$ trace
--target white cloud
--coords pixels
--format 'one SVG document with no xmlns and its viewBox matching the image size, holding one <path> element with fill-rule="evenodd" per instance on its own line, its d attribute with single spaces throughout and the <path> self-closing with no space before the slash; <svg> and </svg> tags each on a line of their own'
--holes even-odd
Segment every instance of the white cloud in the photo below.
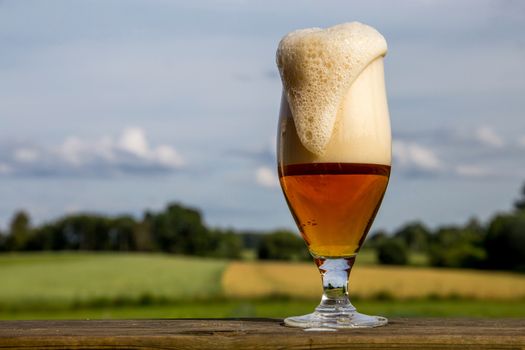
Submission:
<svg viewBox="0 0 525 350">
<path fill-rule="evenodd" d="M 75 137 L 68 137 L 58 149 L 57 151 L 64 161 L 70 164 L 79 165 L 81 164 L 84 158 L 81 154 L 86 151 L 89 152 L 91 151 L 88 146 L 87 148 L 81 140 Z"/>
<path fill-rule="evenodd" d="M 30 148 L 20 148 L 15 150 L 14 155 L 15 160 L 19 162 L 26 163 L 34 162 L 38 157 L 38 151 L 34 149 Z"/>
<path fill-rule="evenodd" d="M 501 137 L 491 128 L 487 126 L 481 126 L 475 130 L 475 134 L 474 135 L 475 139 L 484 145 L 496 148 L 500 148 L 504 146 L 504 143 Z"/>
<path fill-rule="evenodd" d="M 149 149 L 147 141 L 144 132 L 141 128 L 134 127 L 130 128 L 126 128 L 122 134 L 119 143 L 120 148 L 123 150 L 136 155 L 140 157 L 145 157 L 149 154 Z"/>
<path fill-rule="evenodd" d="M 397 135 L 393 143 L 394 169 L 399 171 L 405 175 L 438 175 L 453 178 L 483 178 L 499 179 L 503 176 L 518 177 L 523 173 L 523 158 L 525 147 L 525 134 L 496 133 L 491 127 L 484 125 L 471 125 L 468 130 L 464 128 L 452 128 L 430 129 Z"/>
<path fill-rule="evenodd" d="M 265 166 L 261 166 L 263 167 L 259 167 L 256 171 L 255 176 L 256 183 L 264 187 L 270 188 L 274 188 L 279 186 L 279 182 L 275 171 Z"/>
<path fill-rule="evenodd" d="M 398 140 L 393 141 L 393 156 L 397 166 L 398 166 L 405 171 L 411 173 L 433 173 L 440 172 L 444 167 L 442 162 L 436 154 L 430 149 L 413 142 L 406 142 Z"/>
<path fill-rule="evenodd" d="M 6 151 L 0 154 L 0 174 L 4 175 L 13 174 L 28 176 L 47 175 L 78 175 L 103 176 L 111 174 L 171 172 L 184 166 L 184 158 L 171 145 L 160 145 L 156 147 L 149 146 L 144 130 L 137 127 L 124 129 L 120 137 L 116 139 L 108 136 L 95 140 L 86 140 L 73 136 L 67 137 L 61 145 L 53 147 L 19 146 L 9 153 L 9 147 L 5 147 Z"/>
<path fill-rule="evenodd" d="M 105 159 L 109 161 L 113 161 L 116 157 L 114 150 L 115 150 L 114 142 L 112 138 L 105 136 L 107 137 L 103 137 L 90 146 L 92 150 L 98 154 L 102 159 Z"/>
<path fill-rule="evenodd" d="M 176 168 L 184 165 L 184 161 L 182 157 L 178 153 L 175 149 L 170 146 L 163 145 L 156 148 L 152 153 L 152 157 L 160 163 L 170 167 Z"/>
<path fill-rule="evenodd" d="M 468 177 L 482 177 L 491 175 L 492 173 L 491 171 L 483 167 L 476 165 L 459 165 L 455 167 L 455 169 L 456 173 L 461 176 Z"/>
</svg>

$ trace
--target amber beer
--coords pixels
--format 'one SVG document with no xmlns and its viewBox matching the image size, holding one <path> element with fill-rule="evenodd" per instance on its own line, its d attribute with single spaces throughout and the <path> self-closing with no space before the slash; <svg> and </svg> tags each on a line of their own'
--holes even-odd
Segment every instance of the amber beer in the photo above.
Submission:
<svg viewBox="0 0 525 350">
<path fill-rule="evenodd" d="M 309 106 L 301 116 L 298 112 L 302 110 L 296 107 L 296 113 L 292 112 L 290 95 L 284 91 L 281 102 L 277 155 L 280 183 L 289 208 L 310 251 L 316 257 L 354 257 L 362 244 L 379 208 L 389 180 L 391 159 L 391 141 L 389 117 L 384 84 L 383 58 L 379 57 L 371 61 L 358 75 L 334 110 L 335 116 L 332 120 L 329 114 L 323 118 L 320 114 L 308 114 L 315 106 Z M 329 94 L 331 90 L 318 90 L 319 95 Z M 318 89 L 323 85 L 319 83 L 312 88 Z M 313 121 L 310 125 L 309 118 Z"/>
<path fill-rule="evenodd" d="M 317 154 L 307 149 L 302 141 L 286 96 L 282 98 L 281 105 L 278 144 L 279 175 L 281 186 L 290 210 L 302 235 L 312 255 L 325 258 L 352 257 L 356 255 L 364 240 L 379 208 L 389 180 L 391 157 L 391 142 L 390 129 L 383 78 L 383 63 L 381 58 L 370 63 L 353 83 L 338 110 L 332 131 L 322 152 Z"/>
<path fill-rule="evenodd" d="M 319 257 L 351 257 L 357 253 L 365 238 L 379 208 L 388 183 L 390 172 L 390 166 L 373 164 L 339 163 L 309 163 L 288 165 L 280 168 L 279 175 L 282 188 L 288 205 L 299 229 L 311 253 Z"/>
</svg>

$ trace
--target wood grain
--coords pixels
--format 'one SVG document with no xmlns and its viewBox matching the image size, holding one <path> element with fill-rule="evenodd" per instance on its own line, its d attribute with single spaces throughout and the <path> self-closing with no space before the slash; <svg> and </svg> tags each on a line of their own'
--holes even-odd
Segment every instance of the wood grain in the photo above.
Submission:
<svg viewBox="0 0 525 350">
<path fill-rule="evenodd" d="M 0 321 L 0 348 L 27 349 L 62 349 L 66 348 L 99 349 L 115 348 L 122 349 L 249 349 L 257 350 L 276 349 L 466 349 L 525 349 L 525 319 L 488 319 L 394 318 L 388 326 L 374 329 L 360 329 L 331 332 L 309 332 L 283 326 L 281 319 L 185 319 L 163 320 L 97 320 L 75 321 Z"/>
</svg>

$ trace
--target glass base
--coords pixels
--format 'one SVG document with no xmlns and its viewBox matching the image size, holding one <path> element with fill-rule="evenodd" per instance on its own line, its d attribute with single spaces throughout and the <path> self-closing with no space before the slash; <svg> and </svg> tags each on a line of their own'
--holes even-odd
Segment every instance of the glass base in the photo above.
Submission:
<svg viewBox="0 0 525 350">
<path fill-rule="evenodd" d="M 386 325 L 388 321 L 385 317 L 377 316 L 371 316 L 359 313 L 353 308 L 349 310 L 338 310 L 335 312 L 321 312 L 317 310 L 313 313 L 301 316 L 295 316 L 286 318 L 284 321 L 287 326 L 303 328 L 307 331 L 333 331 L 338 329 L 369 328 L 377 327 Z"/>
<path fill-rule="evenodd" d="M 347 287 L 350 271 L 355 261 L 355 256 L 342 258 L 322 257 L 314 256 L 315 263 L 318 267 L 321 274 L 323 285 L 323 295 L 320 303 L 313 313 L 302 316 L 287 317 L 284 321 L 287 326 L 303 328 L 312 331 L 334 331 L 338 329 L 367 328 L 377 327 L 386 325 L 389 321 L 385 318 L 380 316 L 371 316 L 359 313 L 349 300 Z"/>
</svg>

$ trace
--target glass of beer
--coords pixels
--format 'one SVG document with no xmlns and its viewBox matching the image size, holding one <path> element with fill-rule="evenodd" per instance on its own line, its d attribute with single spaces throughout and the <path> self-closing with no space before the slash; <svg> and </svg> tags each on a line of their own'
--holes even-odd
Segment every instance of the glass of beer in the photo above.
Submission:
<svg viewBox="0 0 525 350">
<path fill-rule="evenodd" d="M 299 230 L 321 274 L 323 289 L 322 300 L 312 314 L 285 318 L 287 326 L 315 329 L 329 329 L 375 327 L 387 324 L 387 318 L 358 313 L 348 298 L 348 281 L 351 269 L 379 208 L 389 180 L 391 159 L 391 132 L 384 81 L 383 61 L 387 48 L 385 39 L 373 28 L 354 21 L 326 29 L 311 28 L 290 33 L 281 40 L 277 53 L 277 61 L 283 85 L 278 131 L 278 144 L 277 151 L 279 179 L 287 203 Z"/>
</svg>

